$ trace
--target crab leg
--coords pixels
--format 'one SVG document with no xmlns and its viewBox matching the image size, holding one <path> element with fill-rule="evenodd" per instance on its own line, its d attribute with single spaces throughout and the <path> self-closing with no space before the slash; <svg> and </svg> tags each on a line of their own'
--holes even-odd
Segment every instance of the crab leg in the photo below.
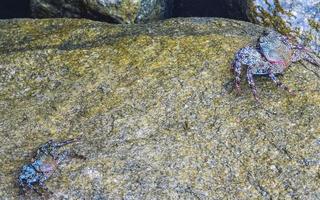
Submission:
<svg viewBox="0 0 320 200">
<path fill-rule="evenodd" d="M 276 86 L 281 88 L 287 91 L 291 94 L 294 95 L 294 91 L 293 93 L 292 90 L 287 86 L 280 81 L 274 74 L 270 69 L 268 74 L 271 79 L 276 85 Z"/>
<path fill-rule="evenodd" d="M 47 186 L 46 186 L 44 182 L 40 181 L 39 184 L 39 186 L 47 192 L 51 194 L 53 194 L 53 192 L 49 190 Z"/>
<path fill-rule="evenodd" d="M 86 158 L 85 156 L 77 154 L 75 151 L 63 151 L 62 153 L 58 154 L 56 161 L 58 165 L 62 162 L 68 157 L 71 157 L 85 160 Z"/>
<path fill-rule="evenodd" d="M 57 148 L 67 145 L 72 143 L 77 142 L 81 139 L 79 138 L 75 138 L 73 139 L 68 140 L 61 142 L 56 142 L 53 144 L 51 145 Z"/>
<path fill-rule="evenodd" d="M 42 196 L 42 194 L 38 189 L 34 187 L 30 184 L 27 185 L 27 186 L 39 195 Z"/>
<path fill-rule="evenodd" d="M 305 60 L 319 67 L 320 67 L 320 62 L 319 60 L 314 57 L 316 57 L 313 53 L 307 52 L 306 52 L 303 58 Z"/>
<path fill-rule="evenodd" d="M 20 182 L 19 189 L 19 195 L 24 195 L 26 192 L 26 190 L 22 184 Z"/>
<path fill-rule="evenodd" d="M 295 50 L 293 55 L 292 62 L 297 62 L 301 60 L 305 60 L 311 63 L 312 64 L 320 67 L 320 64 L 319 57 L 310 50 L 300 45 L 296 46 L 295 47 L 296 50 Z"/>
<path fill-rule="evenodd" d="M 259 101 L 259 99 L 257 95 L 257 92 L 255 84 L 253 77 L 253 74 L 250 67 L 248 67 L 247 72 L 247 80 L 250 86 L 254 97 L 256 101 Z"/>
<path fill-rule="evenodd" d="M 240 62 L 236 60 L 236 62 L 235 60 L 232 64 L 232 68 L 233 67 L 236 78 L 235 78 L 236 80 L 236 84 L 235 82 L 237 91 L 240 95 L 241 90 L 240 85 L 241 78 L 240 80 L 241 72 L 241 68 L 242 66 Z"/>
</svg>

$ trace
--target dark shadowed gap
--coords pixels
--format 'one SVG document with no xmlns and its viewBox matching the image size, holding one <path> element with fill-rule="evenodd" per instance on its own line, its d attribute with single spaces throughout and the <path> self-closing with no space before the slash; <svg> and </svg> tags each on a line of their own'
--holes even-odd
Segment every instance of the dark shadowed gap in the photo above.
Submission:
<svg viewBox="0 0 320 200">
<path fill-rule="evenodd" d="M 30 16 L 30 7 L 29 9 L 30 0 L 1 0 L 0 3 L 0 19 L 19 18 L 29 18 Z"/>
<path fill-rule="evenodd" d="M 218 17 L 229 18 L 248 21 L 244 11 L 245 9 L 245 0 L 175 0 L 174 3 L 173 13 L 173 17 Z"/>
</svg>

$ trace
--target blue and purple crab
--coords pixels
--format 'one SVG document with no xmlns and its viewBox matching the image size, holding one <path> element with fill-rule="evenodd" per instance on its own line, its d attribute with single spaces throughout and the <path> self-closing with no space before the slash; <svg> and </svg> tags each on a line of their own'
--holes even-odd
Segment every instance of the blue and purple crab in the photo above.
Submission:
<svg viewBox="0 0 320 200">
<path fill-rule="evenodd" d="M 252 90 L 253 95 L 256 101 L 259 101 L 255 84 L 253 77 L 255 75 L 265 75 L 269 76 L 274 83 L 279 87 L 287 91 L 293 95 L 296 94 L 290 88 L 277 79 L 276 74 L 283 74 L 288 67 L 293 63 L 301 60 L 305 60 L 315 65 L 320 67 L 320 62 L 317 60 L 316 55 L 302 45 L 292 43 L 290 38 L 273 31 L 264 32 L 258 40 L 256 45 L 249 45 L 245 47 L 240 49 L 235 55 L 234 61 L 232 63 L 232 69 L 235 75 L 235 83 L 237 92 L 240 93 L 241 92 L 240 85 L 240 79 L 242 67 L 245 66 L 248 68 L 246 74 L 248 82 Z"/>
<path fill-rule="evenodd" d="M 42 195 L 44 191 L 52 194 L 45 184 L 45 182 L 58 168 L 64 160 L 69 157 L 77 157 L 83 159 L 86 157 L 76 154 L 70 150 L 66 150 L 59 153 L 58 149 L 66 145 L 77 142 L 81 139 L 77 138 L 68 140 L 59 142 L 51 140 L 42 145 L 38 148 L 34 157 L 31 163 L 23 166 L 18 178 L 18 183 L 22 192 L 25 193 L 27 189 L 31 189 L 40 195 Z"/>
</svg>

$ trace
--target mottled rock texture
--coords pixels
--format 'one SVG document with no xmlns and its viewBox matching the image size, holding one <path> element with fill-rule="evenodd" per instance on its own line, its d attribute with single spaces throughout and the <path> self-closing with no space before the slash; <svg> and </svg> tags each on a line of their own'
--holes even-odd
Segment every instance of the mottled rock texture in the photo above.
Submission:
<svg viewBox="0 0 320 200">
<path fill-rule="evenodd" d="M 82 136 L 82 142 L 68 147 L 87 157 L 86 161 L 71 159 L 46 184 L 54 194 L 47 199 L 315 199 L 320 198 L 320 115 L 320 85 L 319 70 L 305 63 L 294 64 L 280 79 L 298 91 L 295 97 L 276 88 L 266 77 L 256 78 L 262 104 L 256 105 L 245 79 L 242 83 L 243 95 L 237 96 L 233 90 L 233 75 L 230 71 L 230 63 L 236 51 L 259 36 L 263 30 L 258 26 L 248 23 L 222 19 L 191 18 L 170 20 L 153 24 L 139 25 L 114 25 L 84 20 L 56 19 L 38 20 L 10 20 L 0 21 L 0 171 L 0 199 L 17 199 L 19 191 L 16 182 L 20 167 L 31 160 L 33 150 L 50 139 L 64 139 Z M 35 193 L 29 192 L 23 199 L 41 199 Z"/>
<path fill-rule="evenodd" d="M 31 13 L 33 17 L 36 17 L 42 18 L 59 17 L 81 17 L 83 10 L 81 7 L 81 2 L 78 0 L 32 0 L 30 1 Z"/>
<path fill-rule="evenodd" d="M 81 17 L 116 23 L 141 23 L 155 21 L 162 19 L 168 18 L 171 14 L 173 0 L 31 0 L 31 8 L 32 16 L 38 18 L 64 17 L 81 18 Z"/>
<path fill-rule="evenodd" d="M 276 30 L 284 34 L 290 35 L 297 36 L 307 45 L 320 54 L 320 0 L 239 0 L 246 4 L 246 8 L 245 12 L 250 21 L 266 26 L 271 27 Z"/>
</svg>

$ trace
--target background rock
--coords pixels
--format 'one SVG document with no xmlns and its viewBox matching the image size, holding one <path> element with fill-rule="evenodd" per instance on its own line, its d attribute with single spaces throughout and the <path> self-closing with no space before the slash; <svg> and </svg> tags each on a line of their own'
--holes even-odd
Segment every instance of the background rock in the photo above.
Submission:
<svg viewBox="0 0 320 200">
<path fill-rule="evenodd" d="M 30 162 L 32 150 L 50 139 L 64 139 L 82 136 L 82 143 L 68 147 L 87 157 L 86 161 L 74 159 L 62 166 L 61 171 L 48 180 L 47 185 L 54 193 L 49 199 L 291 199 L 319 199 L 320 127 L 320 90 L 319 70 L 307 64 L 295 63 L 280 79 L 298 92 L 294 97 L 276 88 L 268 78 L 261 77 L 256 79 L 262 106 L 255 105 L 249 86 L 243 81 L 243 94 L 238 96 L 233 93 L 233 76 L 230 72 L 230 64 L 234 54 L 239 48 L 256 39 L 262 31 L 261 27 L 248 23 L 223 19 L 191 18 L 170 20 L 153 24 L 139 25 L 113 25 L 85 20 L 55 19 L 39 20 L 10 20 L 0 21 L 0 139 L 0 199 L 18 199 L 16 181 L 21 165 Z M 40 198 L 33 193 L 28 193 L 25 199 L 35 199 Z"/>
<path fill-rule="evenodd" d="M 155 21 L 166 18 L 171 17 L 172 5 L 173 4 L 172 0 L 138 0 L 134 1 L 128 0 L 57 0 L 31 0 L 31 8 L 33 17 L 41 18 L 56 17 L 73 17 L 77 18 L 84 17 L 98 20 L 103 21 L 121 23 L 137 23 Z"/>
<path fill-rule="evenodd" d="M 289 35 L 298 36 L 305 44 L 309 46 L 313 49 L 319 54 L 320 50 L 320 2 L 317 0 L 252 0 L 239 0 L 243 2 L 246 1 L 247 8 L 246 12 L 250 21 L 264 26 L 271 27 L 280 32 L 284 34 Z"/>
<path fill-rule="evenodd" d="M 67 17 L 71 18 L 72 17 L 81 17 L 83 12 L 85 12 L 85 8 L 84 8 L 82 3 L 81 0 L 31 0 L 30 2 L 31 12 L 32 16 L 38 18 Z"/>
</svg>

